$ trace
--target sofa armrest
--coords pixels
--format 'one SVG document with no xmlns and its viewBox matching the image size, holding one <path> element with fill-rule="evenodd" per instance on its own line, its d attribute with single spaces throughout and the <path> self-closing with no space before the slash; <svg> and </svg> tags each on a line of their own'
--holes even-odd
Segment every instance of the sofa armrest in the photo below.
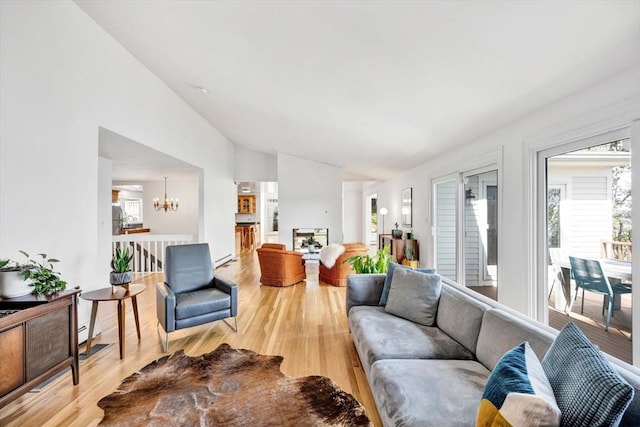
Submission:
<svg viewBox="0 0 640 427">
<path fill-rule="evenodd" d="M 161 324 L 166 332 L 170 332 L 175 331 L 175 316 L 176 300 L 175 295 L 169 286 L 165 283 L 157 283 L 156 288 L 156 307 L 158 320 Z"/>
<path fill-rule="evenodd" d="M 231 299 L 231 317 L 237 316 L 238 293 L 237 284 L 227 279 L 221 277 L 215 276 L 212 281 L 212 285 L 218 289 L 230 295 Z"/>
<path fill-rule="evenodd" d="M 384 285 L 385 274 L 352 274 L 347 277 L 346 304 L 347 316 L 352 306 L 361 305 L 378 306 Z"/>
</svg>

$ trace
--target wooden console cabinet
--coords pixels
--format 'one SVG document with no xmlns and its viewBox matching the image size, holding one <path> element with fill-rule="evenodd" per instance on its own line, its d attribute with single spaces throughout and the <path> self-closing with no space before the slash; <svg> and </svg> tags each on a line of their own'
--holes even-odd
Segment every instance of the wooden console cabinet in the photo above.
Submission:
<svg viewBox="0 0 640 427">
<path fill-rule="evenodd" d="M 405 247 L 413 248 L 414 252 L 413 256 L 414 260 L 419 260 L 419 248 L 418 241 L 414 239 L 399 239 L 393 238 L 389 235 L 382 235 L 381 240 L 381 246 L 383 247 L 389 244 L 390 248 L 390 252 L 391 260 L 397 263 L 401 263 L 405 258 Z"/>
<path fill-rule="evenodd" d="M 0 319 L 0 408 L 28 391 L 41 382 L 70 366 L 74 385 L 79 383 L 78 345 L 77 324 L 77 295 L 79 290 L 61 292 L 49 297 L 36 297 L 31 295 L 8 299 L 0 299 L 0 310 L 19 310 Z"/>
</svg>

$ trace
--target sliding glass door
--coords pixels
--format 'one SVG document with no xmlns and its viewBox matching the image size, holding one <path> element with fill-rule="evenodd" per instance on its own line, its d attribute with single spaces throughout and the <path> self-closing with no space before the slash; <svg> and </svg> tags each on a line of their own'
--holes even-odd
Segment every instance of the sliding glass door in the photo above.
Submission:
<svg viewBox="0 0 640 427">
<path fill-rule="evenodd" d="M 457 204 L 458 182 L 457 177 L 450 177 L 440 181 L 435 181 L 434 186 L 434 230 L 435 262 L 436 267 L 439 274 L 452 280 L 457 281 L 457 271 L 458 267 L 457 250 Z"/>
<path fill-rule="evenodd" d="M 433 209 L 434 261 L 439 274 L 480 292 L 495 299 L 497 295 L 498 267 L 499 192 L 498 181 L 498 170 L 493 166 L 464 172 L 434 180 L 433 185 Z"/>
</svg>

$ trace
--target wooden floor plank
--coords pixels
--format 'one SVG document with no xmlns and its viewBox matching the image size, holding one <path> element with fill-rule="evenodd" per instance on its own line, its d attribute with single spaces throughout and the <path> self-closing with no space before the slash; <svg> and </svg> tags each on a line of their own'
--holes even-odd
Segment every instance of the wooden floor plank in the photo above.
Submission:
<svg viewBox="0 0 640 427">
<path fill-rule="evenodd" d="M 225 342 L 236 348 L 245 348 L 264 354 L 283 356 L 282 373 L 293 377 L 319 375 L 331 378 L 344 390 L 354 395 L 364 406 L 376 426 L 381 425 L 369 387 L 349 333 L 345 312 L 345 288 L 337 288 L 317 281 L 317 270 L 310 280 L 285 288 L 262 286 L 259 282 L 259 267 L 255 252 L 246 251 L 237 259 L 216 270 L 216 274 L 234 281 L 239 285 L 239 332 L 235 333 L 222 321 L 175 332 L 170 335 L 169 353 L 182 349 L 190 356 L 212 351 L 220 344 Z M 80 384 L 73 387 L 70 373 L 58 378 L 38 393 L 28 393 L 0 410 L 0 426 L 96 426 L 102 418 L 104 412 L 96 406 L 98 400 L 114 391 L 122 380 L 149 363 L 163 356 L 161 341 L 156 332 L 155 283 L 163 277 L 159 274 L 152 274 L 136 280 L 147 285 L 147 290 L 138 296 L 142 340 L 137 339 L 131 307 L 127 304 L 126 321 L 126 355 L 124 360 L 119 360 L 116 306 L 103 303 L 99 305 L 98 318 L 103 330 L 92 343 L 114 343 L 80 364 Z"/>
</svg>

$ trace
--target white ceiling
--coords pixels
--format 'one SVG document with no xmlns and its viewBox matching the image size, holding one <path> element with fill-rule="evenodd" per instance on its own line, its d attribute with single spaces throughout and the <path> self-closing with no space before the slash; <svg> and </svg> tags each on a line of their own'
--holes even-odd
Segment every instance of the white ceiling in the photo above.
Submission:
<svg viewBox="0 0 640 427">
<path fill-rule="evenodd" d="M 384 179 L 470 141 L 587 86 L 640 63 L 640 2 L 636 1 L 311 1 L 103 1 L 75 0 L 81 8 L 224 135 L 238 145 L 269 153 L 281 152 L 340 166 L 350 175 Z M 196 88 L 205 87 L 209 93 L 203 93 Z"/>
<path fill-rule="evenodd" d="M 195 166 L 158 151 L 106 129 L 99 128 L 99 156 L 112 160 L 112 181 L 138 182 L 143 181 L 163 181 L 165 175 L 170 180 L 192 180 L 198 177 L 201 169 Z"/>
</svg>

